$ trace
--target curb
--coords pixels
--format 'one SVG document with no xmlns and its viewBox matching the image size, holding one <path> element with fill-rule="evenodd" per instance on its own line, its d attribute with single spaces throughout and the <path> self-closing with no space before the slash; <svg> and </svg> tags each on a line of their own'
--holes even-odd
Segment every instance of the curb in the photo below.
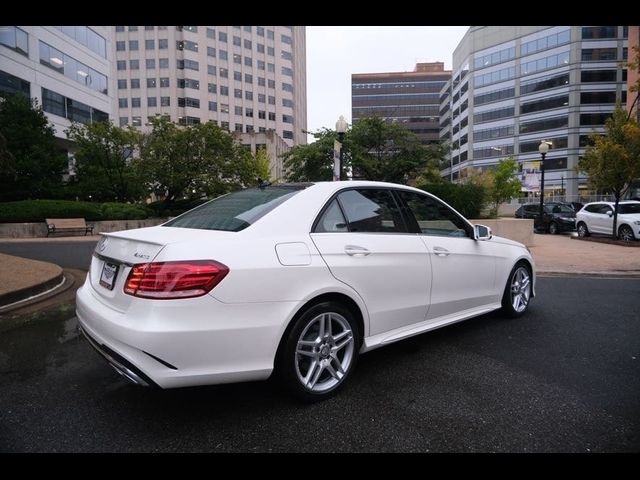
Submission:
<svg viewBox="0 0 640 480">
<path fill-rule="evenodd" d="M 4 294 L 0 298 L 0 314 L 5 314 L 47 299 L 59 294 L 71 288 L 75 282 L 74 276 L 63 270 L 60 274 L 53 278 L 42 283 Z"/>
<path fill-rule="evenodd" d="M 640 271 L 617 271 L 605 272 L 583 271 L 573 271 L 569 272 L 561 271 L 541 271 L 536 271 L 536 276 L 541 277 L 592 277 L 610 279 L 636 279 L 640 278 Z"/>
</svg>

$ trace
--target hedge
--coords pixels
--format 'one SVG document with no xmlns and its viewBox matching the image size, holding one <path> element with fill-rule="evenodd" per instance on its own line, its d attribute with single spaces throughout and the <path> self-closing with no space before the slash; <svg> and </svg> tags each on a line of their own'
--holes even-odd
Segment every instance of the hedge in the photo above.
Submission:
<svg viewBox="0 0 640 480">
<path fill-rule="evenodd" d="M 481 186 L 470 184 L 437 183 L 421 185 L 417 187 L 438 197 L 450 205 L 468 219 L 476 219 L 480 217 L 480 213 L 486 201 L 486 194 L 485 189 Z"/>
<path fill-rule="evenodd" d="M 143 219 L 152 216 L 150 211 L 141 205 L 116 203 L 103 203 L 61 200 L 26 200 L 22 201 L 0 203 L 0 223 L 44 222 L 46 218 L 83 218 L 89 221 L 135 219 Z"/>
</svg>

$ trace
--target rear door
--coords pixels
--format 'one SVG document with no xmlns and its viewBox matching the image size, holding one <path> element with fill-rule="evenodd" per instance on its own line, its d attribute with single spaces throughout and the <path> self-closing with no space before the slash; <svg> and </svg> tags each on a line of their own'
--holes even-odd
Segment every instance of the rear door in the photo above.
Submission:
<svg viewBox="0 0 640 480">
<path fill-rule="evenodd" d="M 425 246 L 415 234 L 408 233 L 405 222 L 395 199 L 390 190 L 378 188 L 356 188 L 343 191 L 329 203 L 317 220 L 311 237 L 334 277 L 352 287 L 365 301 L 370 317 L 370 335 L 376 334 L 424 321 L 429 304 L 431 284 L 431 270 L 430 259 Z"/>
</svg>

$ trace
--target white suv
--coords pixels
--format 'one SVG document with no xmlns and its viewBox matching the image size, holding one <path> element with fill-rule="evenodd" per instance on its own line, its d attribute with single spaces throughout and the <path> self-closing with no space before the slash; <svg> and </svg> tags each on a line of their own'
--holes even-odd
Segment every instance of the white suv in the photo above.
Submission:
<svg viewBox="0 0 640 480">
<path fill-rule="evenodd" d="M 579 237 L 585 237 L 593 233 L 612 235 L 613 221 L 614 202 L 593 202 L 585 205 L 576 215 L 576 226 Z M 640 240 L 640 201 L 623 201 L 619 203 L 619 210 L 617 219 L 618 237 L 625 241 Z"/>
</svg>

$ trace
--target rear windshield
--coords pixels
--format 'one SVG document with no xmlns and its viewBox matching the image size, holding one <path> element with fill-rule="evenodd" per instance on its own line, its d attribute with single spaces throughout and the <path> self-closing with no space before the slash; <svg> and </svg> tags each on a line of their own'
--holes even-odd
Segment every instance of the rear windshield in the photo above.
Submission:
<svg viewBox="0 0 640 480">
<path fill-rule="evenodd" d="M 640 204 L 619 204 L 619 213 L 622 214 L 640 214 Z"/>
<path fill-rule="evenodd" d="M 248 189 L 224 195 L 195 208 L 164 224 L 163 226 L 185 228 L 230 231 L 237 232 L 246 228 L 300 191 L 300 188 L 276 187 L 268 187 L 263 189 Z"/>
</svg>

